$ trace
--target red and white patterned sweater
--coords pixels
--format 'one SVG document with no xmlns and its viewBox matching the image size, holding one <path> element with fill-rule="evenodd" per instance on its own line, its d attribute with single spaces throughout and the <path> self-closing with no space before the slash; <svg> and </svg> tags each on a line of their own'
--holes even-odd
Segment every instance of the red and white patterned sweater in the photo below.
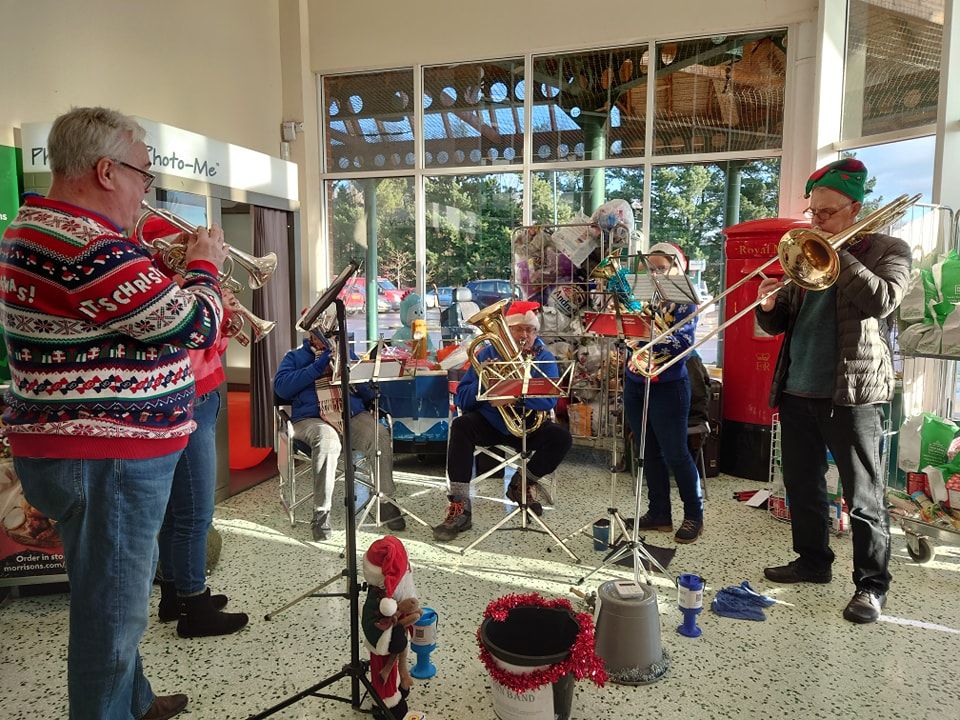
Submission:
<svg viewBox="0 0 960 720">
<path fill-rule="evenodd" d="M 9 407 L 2 417 L 14 456 L 58 458 L 151 458 L 183 449 L 193 428 L 192 407 L 195 390 L 187 349 L 207 348 L 215 343 L 223 312 L 216 267 L 205 261 L 190 263 L 182 289 L 157 268 L 146 251 L 127 238 L 109 219 L 73 205 L 31 196 L 4 233 L 0 249 L 0 310 L 12 381 L 5 399 Z"/>
</svg>

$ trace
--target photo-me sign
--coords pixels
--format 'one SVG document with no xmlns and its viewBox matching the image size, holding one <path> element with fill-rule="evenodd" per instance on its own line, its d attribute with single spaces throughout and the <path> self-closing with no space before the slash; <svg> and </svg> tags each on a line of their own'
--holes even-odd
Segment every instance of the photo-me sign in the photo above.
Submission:
<svg viewBox="0 0 960 720">
<path fill-rule="evenodd" d="M 293 201 L 298 201 L 297 165 L 250 149 L 214 140 L 196 133 L 142 118 L 134 118 L 146 131 L 145 139 L 152 161 L 151 172 L 225 186 L 231 188 L 260 193 Z M 25 123 L 22 128 L 22 160 L 24 173 L 49 173 L 47 141 L 52 123 Z"/>
</svg>

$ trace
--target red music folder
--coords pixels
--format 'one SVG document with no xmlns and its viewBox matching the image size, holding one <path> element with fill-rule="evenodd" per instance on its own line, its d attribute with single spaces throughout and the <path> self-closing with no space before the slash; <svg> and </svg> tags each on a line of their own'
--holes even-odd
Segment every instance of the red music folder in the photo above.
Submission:
<svg viewBox="0 0 960 720">
<path fill-rule="evenodd" d="M 604 336 L 615 337 L 620 337 L 620 329 L 618 325 L 617 315 L 613 313 L 584 312 L 584 331 Z M 621 314 L 624 337 L 650 338 L 650 329 L 648 317 L 634 314 Z"/>
</svg>

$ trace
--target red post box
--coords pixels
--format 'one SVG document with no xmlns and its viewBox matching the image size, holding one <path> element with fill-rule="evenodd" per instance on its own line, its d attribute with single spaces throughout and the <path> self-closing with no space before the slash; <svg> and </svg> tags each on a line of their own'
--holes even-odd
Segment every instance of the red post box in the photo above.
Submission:
<svg viewBox="0 0 960 720">
<path fill-rule="evenodd" d="M 772 336 L 763 331 L 756 322 L 755 314 L 750 312 L 725 329 L 723 349 L 723 425 L 720 455 L 720 468 L 722 472 L 740 477 L 758 480 L 769 480 L 772 410 L 768 403 L 772 378 L 783 336 Z M 725 229 L 725 251 L 726 265 L 725 287 L 732 287 L 735 283 L 754 272 L 776 254 L 777 246 L 782 235 L 792 228 L 809 227 L 809 222 L 785 218 L 773 218 L 745 222 Z M 724 318 L 730 318 L 755 301 L 762 277 L 758 274 L 725 297 Z M 767 277 L 783 277 L 783 271 L 778 261 L 763 271 Z"/>
</svg>

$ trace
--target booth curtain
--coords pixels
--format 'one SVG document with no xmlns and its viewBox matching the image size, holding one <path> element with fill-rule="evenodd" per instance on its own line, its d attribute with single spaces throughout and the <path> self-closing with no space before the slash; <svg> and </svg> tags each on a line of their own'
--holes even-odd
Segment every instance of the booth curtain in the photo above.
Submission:
<svg viewBox="0 0 960 720">
<path fill-rule="evenodd" d="M 290 321 L 292 310 L 290 303 L 289 280 L 286 276 L 291 265 L 288 256 L 289 223 L 293 220 L 288 212 L 253 205 L 253 249 L 256 256 L 260 257 L 270 252 L 276 253 L 278 260 L 277 274 L 261 288 L 253 292 L 253 313 L 261 318 L 272 320 L 277 323 L 272 332 L 259 342 L 252 345 L 251 361 L 250 434 L 252 447 L 273 447 L 273 380 L 280 361 L 287 350 L 293 347 Z"/>
</svg>

